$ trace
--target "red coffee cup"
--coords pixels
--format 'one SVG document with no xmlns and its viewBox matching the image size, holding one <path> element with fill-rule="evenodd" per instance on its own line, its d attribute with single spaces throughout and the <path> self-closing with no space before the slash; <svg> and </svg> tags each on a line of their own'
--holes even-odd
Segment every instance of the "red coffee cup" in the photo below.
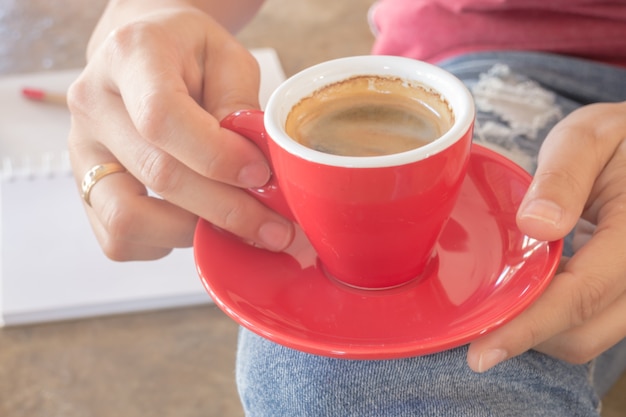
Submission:
<svg viewBox="0 0 626 417">
<path fill-rule="evenodd" d="M 269 183 L 261 189 L 249 190 L 253 195 L 270 207 L 298 223 L 314 248 L 323 268 L 329 276 L 347 285 L 368 289 L 384 289 L 400 285 L 419 277 L 435 254 L 433 248 L 453 209 L 468 166 L 475 112 L 471 94 L 460 80 L 439 67 L 407 58 L 384 56 L 360 56 L 333 60 L 309 68 L 288 79 L 272 94 L 264 111 L 243 111 L 232 114 L 223 121 L 222 125 L 254 141 L 264 152 L 270 162 L 273 175 Z M 396 154 L 366 157 L 340 156 L 321 152 L 302 145 L 288 136 L 284 126 L 290 110 L 301 100 L 323 87 L 358 75 L 374 75 L 386 77 L 398 77 L 436 92 L 447 102 L 454 117 L 452 127 L 439 138 L 424 146 Z"/>
</svg>

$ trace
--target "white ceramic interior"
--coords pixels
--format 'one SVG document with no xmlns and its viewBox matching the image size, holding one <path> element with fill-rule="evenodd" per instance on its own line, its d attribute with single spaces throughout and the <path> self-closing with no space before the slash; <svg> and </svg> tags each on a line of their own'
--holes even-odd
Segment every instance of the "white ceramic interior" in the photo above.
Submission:
<svg viewBox="0 0 626 417">
<path fill-rule="evenodd" d="M 445 149 L 460 139 L 470 126 L 475 116 L 473 99 L 468 89 L 459 79 L 446 71 L 434 65 L 408 58 L 392 56 L 368 55 L 336 59 L 319 64 L 304 70 L 291 77 L 279 86 L 270 97 L 266 107 L 264 119 L 265 128 L 272 139 L 285 150 L 304 159 L 327 165 L 366 168 L 402 165 L 426 158 Z M 455 120 L 452 128 L 437 140 L 426 145 L 406 152 L 388 155 L 369 157 L 356 157 L 332 155 L 308 148 L 289 138 L 284 129 L 286 119 L 292 107 L 300 101 L 322 87 L 358 75 L 370 75 L 393 76 L 424 85 L 438 91 L 445 99 L 453 110 Z"/>
</svg>

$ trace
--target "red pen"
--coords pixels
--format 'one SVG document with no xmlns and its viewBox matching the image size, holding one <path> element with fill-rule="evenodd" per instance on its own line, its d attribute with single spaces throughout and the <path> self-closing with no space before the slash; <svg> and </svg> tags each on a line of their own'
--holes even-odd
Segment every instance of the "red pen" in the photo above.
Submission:
<svg viewBox="0 0 626 417">
<path fill-rule="evenodd" d="M 34 101 L 38 101 L 48 103 L 62 105 L 66 106 L 66 96 L 63 94 L 45 91 L 45 90 L 34 88 L 22 88 L 22 95 L 26 98 Z"/>
</svg>

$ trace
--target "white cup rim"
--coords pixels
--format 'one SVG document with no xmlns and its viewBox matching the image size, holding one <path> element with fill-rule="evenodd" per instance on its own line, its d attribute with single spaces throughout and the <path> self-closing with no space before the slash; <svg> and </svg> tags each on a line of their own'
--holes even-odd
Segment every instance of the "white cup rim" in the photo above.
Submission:
<svg viewBox="0 0 626 417">
<path fill-rule="evenodd" d="M 427 158 L 446 149 L 463 137 L 473 123 L 475 115 L 473 98 L 465 85 L 453 75 L 439 67 L 425 62 L 403 57 L 378 55 L 366 55 L 341 58 L 327 61 L 308 68 L 287 79 L 272 93 L 266 106 L 264 120 L 265 129 L 273 141 L 286 151 L 303 159 L 324 165 L 359 168 L 370 168 L 402 165 Z M 423 84 L 439 92 L 449 104 L 454 114 L 454 124 L 446 133 L 436 140 L 424 146 L 404 152 L 388 155 L 361 157 L 333 155 L 315 150 L 302 145 L 289 137 L 285 131 L 284 127 L 287 116 L 292 107 L 303 98 L 326 85 L 358 75 L 372 75 L 393 76 Z"/>
</svg>

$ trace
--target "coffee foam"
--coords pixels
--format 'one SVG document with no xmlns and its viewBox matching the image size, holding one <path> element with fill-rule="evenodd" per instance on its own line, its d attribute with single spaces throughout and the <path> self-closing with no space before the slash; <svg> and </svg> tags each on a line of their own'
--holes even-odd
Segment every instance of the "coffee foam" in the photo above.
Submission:
<svg viewBox="0 0 626 417">
<path fill-rule="evenodd" d="M 394 154 L 417 148 L 435 140 L 448 130 L 454 122 L 454 117 L 447 102 L 436 92 L 421 85 L 408 82 L 397 77 L 365 76 L 357 76 L 324 87 L 301 101 L 292 108 L 286 123 L 286 131 L 295 140 L 307 147 L 330 154 L 350 156 L 373 156 Z"/>
</svg>

